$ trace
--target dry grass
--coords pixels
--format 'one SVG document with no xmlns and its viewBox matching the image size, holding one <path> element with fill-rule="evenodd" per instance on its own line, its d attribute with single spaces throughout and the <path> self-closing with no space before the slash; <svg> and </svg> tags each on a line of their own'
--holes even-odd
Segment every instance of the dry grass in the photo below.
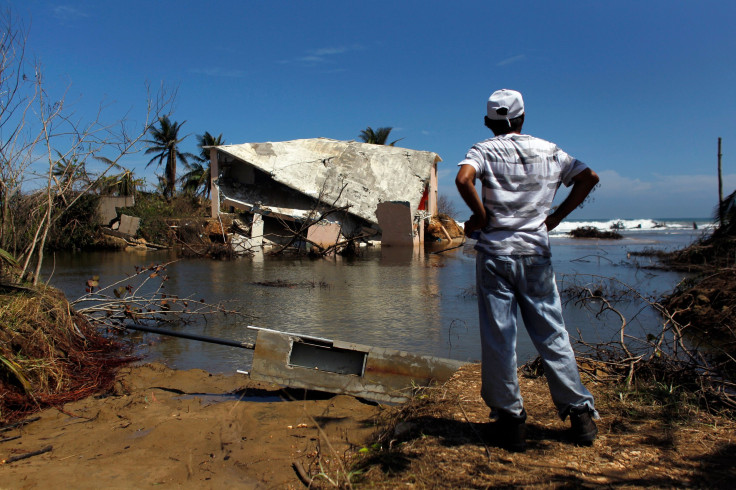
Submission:
<svg viewBox="0 0 736 490">
<path fill-rule="evenodd" d="M 0 286 L 0 422 L 6 422 L 45 406 L 55 405 L 87 396 L 112 384 L 116 367 L 131 359 L 120 356 L 121 344 L 101 336 L 82 316 L 73 311 L 62 293 L 50 287 L 30 288 L 22 286 L 5 284 Z"/>
<path fill-rule="evenodd" d="M 735 422 L 731 418 L 699 411 L 696 406 L 685 403 L 677 387 L 642 386 L 626 391 L 614 384 L 586 383 L 594 394 L 602 419 L 598 422 L 599 436 L 592 447 L 578 447 L 569 442 L 566 435 L 567 425 L 557 418 L 544 377 L 520 376 L 520 383 L 529 417 L 529 449 L 523 454 L 510 453 L 496 446 L 487 424 L 489 411 L 480 398 L 480 365 L 469 365 L 461 370 L 445 385 L 424 392 L 408 404 L 387 411 L 374 444 L 353 456 L 353 467 L 362 472 L 358 485 L 385 488 L 408 486 L 415 488 L 559 487 L 618 486 L 634 487 L 691 485 L 701 487 L 723 487 L 736 480 L 736 469 L 731 465 L 736 452 Z"/>
</svg>

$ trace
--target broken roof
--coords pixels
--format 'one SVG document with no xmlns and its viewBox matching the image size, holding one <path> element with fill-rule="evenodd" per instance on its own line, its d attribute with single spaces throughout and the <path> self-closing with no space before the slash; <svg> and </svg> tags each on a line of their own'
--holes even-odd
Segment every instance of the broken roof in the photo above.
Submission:
<svg viewBox="0 0 736 490">
<path fill-rule="evenodd" d="M 417 209 L 430 178 L 433 165 L 442 159 L 435 153 L 395 147 L 321 138 L 277 142 L 255 143 L 216 146 L 217 150 L 249 164 L 270 175 L 274 180 L 308 196 L 337 207 L 350 206 L 349 212 L 377 224 L 375 212 L 379 202 L 392 201 L 405 201 L 409 203 L 413 214 Z"/>
</svg>

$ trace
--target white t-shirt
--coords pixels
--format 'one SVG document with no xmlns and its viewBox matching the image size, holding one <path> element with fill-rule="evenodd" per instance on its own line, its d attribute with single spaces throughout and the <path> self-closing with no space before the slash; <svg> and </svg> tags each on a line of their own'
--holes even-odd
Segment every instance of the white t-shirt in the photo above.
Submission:
<svg viewBox="0 0 736 490">
<path fill-rule="evenodd" d="M 548 234 L 544 222 L 548 214 L 557 190 L 562 183 L 569 187 L 574 177 L 587 168 L 585 164 L 567 154 L 554 144 L 532 136 L 512 133 L 495 137 L 475 144 L 458 165 L 472 165 L 475 169 L 477 178 L 481 179 L 483 203 L 489 218 L 488 226 L 482 230 L 475 248 L 491 255 L 551 255 Z"/>
</svg>

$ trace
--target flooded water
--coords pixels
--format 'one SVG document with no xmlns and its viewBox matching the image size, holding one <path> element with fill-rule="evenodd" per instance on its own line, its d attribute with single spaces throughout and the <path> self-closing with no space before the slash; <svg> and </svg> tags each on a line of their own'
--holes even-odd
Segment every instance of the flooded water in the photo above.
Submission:
<svg viewBox="0 0 736 490">
<path fill-rule="evenodd" d="M 264 258 L 223 261 L 188 259 L 177 261 L 168 267 L 167 293 L 211 302 L 228 301 L 249 315 L 249 319 L 220 317 L 176 327 L 191 333 L 237 340 L 255 341 L 254 333 L 246 328 L 248 324 L 260 327 L 468 361 L 479 360 L 480 354 L 476 299 L 474 291 L 474 253 L 469 243 L 465 247 L 438 254 L 395 248 L 364 249 L 363 255 L 355 259 Z M 648 248 L 673 249 L 688 244 L 701 235 L 693 230 L 648 230 L 628 233 L 619 241 L 576 240 L 553 235 L 553 261 L 561 290 L 573 284 L 616 290 L 620 281 L 648 295 L 669 293 L 683 277 L 682 273 L 650 271 L 635 267 L 636 263 L 648 263 L 650 259 L 628 256 L 629 252 Z M 71 300 L 84 294 L 84 281 L 95 275 L 100 275 L 100 284 L 105 285 L 134 273 L 134 266 L 168 262 L 172 257 L 166 253 L 93 252 L 48 255 L 44 274 L 51 284 L 62 289 Z M 250 369 L 251 351 L 190 340 L 133 334 L 143 347 L 140 352 L 148 359 L 161 361 L 174 368 L 199 368 L 213 372 L 232 372 Z M 572 338 L 580 333 L 587 341 L 605 341 L 618 336 L 618 320 L 610 315 L 597 318 L 594 310 L 579 307 L 570 302 L 565 306 L 565 316 Z M 636 335 L 657 329 L 660 320 L 654 314 L 640 311 L 641 303 L 624 303 L 621 308 L 634 319 L 627 332 Z M 521 327 L 518 347 L 519 363 L 529 359 L 536 354 Z M 290 283 L 295 287 L 269 287 L 257 284 L 276 281 Z"/>
</svg>

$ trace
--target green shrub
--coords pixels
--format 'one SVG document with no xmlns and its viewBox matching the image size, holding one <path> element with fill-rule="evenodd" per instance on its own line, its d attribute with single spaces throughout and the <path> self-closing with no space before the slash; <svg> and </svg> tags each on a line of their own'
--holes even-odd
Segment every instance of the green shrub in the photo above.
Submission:
<svg viewBox="0 0 736 490">
<path fill-rule="evenodd" d="M 136 195 L 136 201 L 134 206 L 121 209 L 122 213 L 141 218 L 141 223 L 137 235 L 149 242 L 164 244 L 171 244 L 173 237 L 169 224 L 169 220 L 180 218 L 202 217 L 207 216 L 209 207 L 200 202 L 199 198 L 185 195 L 179 195 L 168 201 L 160 194 L 141 192 Z"/>
<path fill-rule="evenodd" d="M 97 212 L 100 196 L 92 194 L 84 194 L 54 222 L 50 229 L 46 245 L 48 250 L 69 250 L 90 248 L 95 242 L 99 229 Z"/>
</svg>

